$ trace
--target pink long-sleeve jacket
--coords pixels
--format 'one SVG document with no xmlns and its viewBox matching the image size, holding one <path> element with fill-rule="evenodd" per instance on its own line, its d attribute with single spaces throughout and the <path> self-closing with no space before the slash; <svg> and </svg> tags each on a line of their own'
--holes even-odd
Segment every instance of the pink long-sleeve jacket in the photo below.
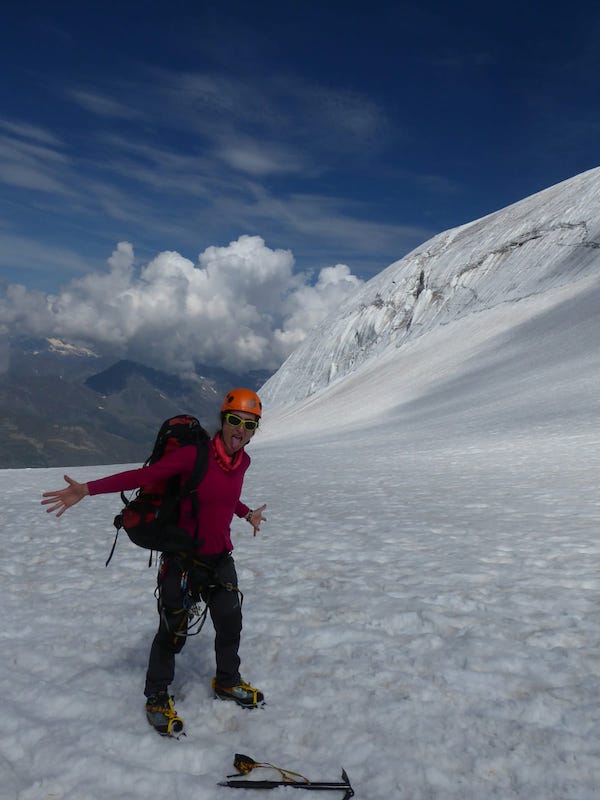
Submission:
<svg viewBox="0 0 600 800">
<path fill-rule="evenodd" d="M 230 533 L 230 528 L 233 516 L 244 517 L 251 509 L 240 500 L 244 476 L 250 464 L 250 458 L 244 450 L 238 466 L 226 472 L 216 460 L 213 448 L 210 443 L 207 472 L 197 488 L 198 505 L 196 521 L 191 517 L 192 503 L 190 497 L 183 498 L 181 505 L 179 526 L 193 535 L 197 525 L 198 545 L 195 551 L 196 555 L 214 555 L 233 550 Z M 93 495 L 130 490 L 159 483 L 179 474 L 181 483 L 185 482 L 191 474 L 196 459 L 196 446 L 185 446 L 165 456 L 153 465 L 126 471 L 88 482 L 89 495 Z"/>
</svg>

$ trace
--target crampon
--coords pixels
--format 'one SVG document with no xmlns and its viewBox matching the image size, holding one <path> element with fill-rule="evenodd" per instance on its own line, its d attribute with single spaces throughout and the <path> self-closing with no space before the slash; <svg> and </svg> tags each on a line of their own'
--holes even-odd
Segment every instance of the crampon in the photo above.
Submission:
<svg viewBox="0 0 600 800">
<path fill-rule="evenodd" d="M 173 702 L 173 698 L 168 696 L 166 692 L 161 693 L 148 697 L 146 704 L 146 715 L 149 723 L 160 735 L 178 738 L 185 735 L 184 730 L 184 722 L 177 714 L 174 708 Z"/>
</svg>

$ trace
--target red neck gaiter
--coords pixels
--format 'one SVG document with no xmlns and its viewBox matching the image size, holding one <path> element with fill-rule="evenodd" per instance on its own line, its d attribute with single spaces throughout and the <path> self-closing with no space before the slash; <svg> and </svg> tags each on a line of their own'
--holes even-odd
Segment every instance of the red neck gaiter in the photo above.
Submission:
<svg viewBox="0 0 600 800">
<path fill-rule="evenodd" d="M 220 433 L 217 433 L 211 442 L 212 450 L 213 454 L 218 465 L 223 471 L 228 472 L 232 471 L 239 467 L 243 456 L 243 448 L 238 451 L 232 456 L 230 456 L 226 453 L 223 441 Z"/>
</svg>

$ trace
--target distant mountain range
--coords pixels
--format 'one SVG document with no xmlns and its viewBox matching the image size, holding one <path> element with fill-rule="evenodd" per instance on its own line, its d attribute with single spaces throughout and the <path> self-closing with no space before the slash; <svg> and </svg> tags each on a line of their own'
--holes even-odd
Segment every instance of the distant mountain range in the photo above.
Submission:
<svg viewBox="0 0 600 800">
<path fill-rule="evenodd" d="M 88 349 L 55 339 L 35 339 L 16 337 L 9 339 L 9 369 L 0 376 L 0 468 L 49 467 L 143 462 L 152 446 L 158 426 L 165 418 L 182 411 L 195 414 L 207 428 L 214 429 L 218 422 L 218 409 L 221 396 L 235 384 L 259 389 L 271 374 L 266 371 L 255 371 L 244 374 L 235 374 L 219 368 L 200 367 L 196 374 L 185 379 L 130 361 L 112 361 Z"/>
</svg>

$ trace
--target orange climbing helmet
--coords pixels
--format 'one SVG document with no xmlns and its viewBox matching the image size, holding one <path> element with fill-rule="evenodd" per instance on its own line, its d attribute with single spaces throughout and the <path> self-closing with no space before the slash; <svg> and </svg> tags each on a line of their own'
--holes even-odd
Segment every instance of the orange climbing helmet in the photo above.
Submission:
<svg viewBox="0 0 600 800">
<path fill-rule="evenodd" d="M 242 388 L 235 388 L 228 392 L 225 397 L 221 408 L 221 412 L 236 411 L 241 411 L 251 413 L 261 419 L 262 413 L 262 404 L 259 397 L 253 390 Z"/>
</svg>

